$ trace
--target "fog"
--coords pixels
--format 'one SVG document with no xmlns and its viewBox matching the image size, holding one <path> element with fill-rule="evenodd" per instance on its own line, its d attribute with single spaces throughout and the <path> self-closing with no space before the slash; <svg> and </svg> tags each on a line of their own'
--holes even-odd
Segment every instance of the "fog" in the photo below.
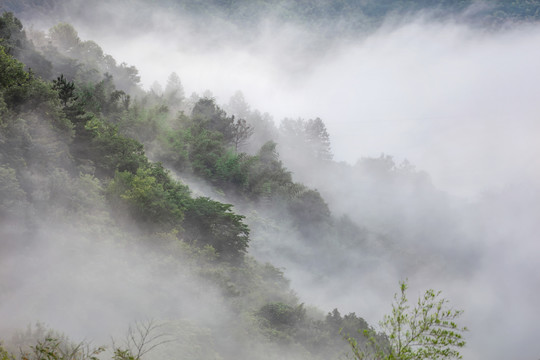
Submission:
<svg viewBox="0 0 540 360">
<path fill-rule="evenodd" d="M 375 194 L 364 204 L 366 190 L 355 189 L 355 177 L 338 178 L 306 168 L 292 168 L 295 177 L 319 189 L 336 215 L 346 213 L 356 222 L 369 228 L 378 216 L 381 228 L 391 223 L 394 216 L 408 215 L 408 224 L 396 226 L 404 236 L 400 254 L 350 253 L 336 256 L 342 267 L 341 272 L 323 276 L 279 253 L 286 243 L 289 250 L 306 251 L 298 242 L 284 235 L 271 244 L 253 243 L 253 254 L 284 268 L 301 300 L 328 310 L 336 308 L 355 312 L 375 324 L 388 310 L 399 280 L 409 278 L 412 299 L 426 288 L 441 289 L 454 306 L 465 310 L 463 324 L 469 327 L 468 344 L 463 353 L 465 359 L 530 359 L 540 354 L 536 332 L 540 318 L 536 308 L 540 285 L 540 267 L 537 260 L 540 211 L 540 167 L 536 164 L 540 154 L 538 110 L 540 91 L 540 26 L 523 24 L 492 32 L 455 21 L 432 21 L 428 15 L 410 19 L 390 19 L 380 28 L 352 39 L 321 41 L 308 29 L 268 22 L 249 35 L 233 25 L 215 20 L 202 30 L 200 21 L 160 10 L 137 9 L 146 15 L 135 15 L 127 9 L 100 6 L 82 18 L 72 14 L 45 21 L 33 18 L 35 26 L 49 26 L 59 20 L 73 23 L 82 38 L 95 40 L 108 53 L 139 68 L 146 89 L 156 80 L 163 84 L 173 70 L 179 74 L 187 94 L 210 90 L 221 104 L 240 89 L 251 107 L 272 114 L 277 123 L 284 117 L 323 118 L 330 134 L 335 160 L 354 165 L 359 158 L 391 154 L 398 163 L 405 159 L 427 174 L 435 189 L 420 201 L 414 191 L 389 201 L 386 208 L 378 207 Z M 398 265 L 410 254 L 424 259 L 414 271 Z M 345 189 L 339 197 L 335 188 Z"/>
<path fill-rule="evenodd" d="M 122 340 L 129 325 L 137 321 L 176 319 L 184 319 L 202 326 L 219 324 L 227 315 L 218 290 L 207 284 L 178 262 L 169 261 L 157 252 L 151 252 L 135 242 L 129 251 L 121 239 L 116 239 L 110 234 L 103 233 L 99 236 L 83 234 L 68 224 L 55 222 L 53 227 L 43 225 L 25 240 L 25 250 L 2 256 L 2 270 L 11 276 L 2 276 L 4 289 L 0 311 L 2 322 L 1 329 L 3 337 L 9 331 L 19 330 L 38 321 L 53 329 L 64 332 L 74 341 L 89 340 L 96 346 L 109 343 L 111 336 Z M 200 306 L 207 308 L 205 312 L 196 311 Z"/>
<path fill-rule="evenodd" d="M 31 234 L 21 236 L 21 232 L 0 224 L 0 234 L 3 238 L 5 251 L 0 257 L 2 263 L 0 305 L 0 334 L 2 345 L 15 354 L 27 352 L 40 341 L 50 338 L 63 340 L 62 346 L 76 344 L 88 345 L 91 349 L 103 346 L 107 352 L 101 358 L 112 358 L 114 349 L 129 349 L 137 355 L 137 346 L 143 345 L 143 351 L 151 350 L 143 358 L 154 359 L 181 357 L 209 359 L 236 358 L 279 359 L 307 359 L 307 354 L 287 345 L 278 346 L 255 334 L 245 336 L 251 320 L 239 317 L 212 276 L 227 279 L 228 273 L 203 261 L 199 263 L 180 246 L 178 241 L 173 241 L 164 234 L 155 235 L 151 240 L 134 233 L 116 232 L 114 226 L 96 233 L 90 221 L 84 220 L 80 223 L 66 223 L 59 220 L 46 224 L 36 224 Z M 235 301 L 239 307 L 245 300 L 238 297 Z M 282 294 L 277 293 L 271 294 L 278 299 Z"/>
<path fill-rule="evenodd" d="M 539 42 L 540 30 L 538 26 L 524 26 L 493 33 L 454 23 L 433 23 L 426 19 L 397 25 L 390 24 L 355 41 L 317 43 L 307 30 L 284 26 L 276 29 L 272 24 L 262 28 L 258 38 L 239 38 L 238 30 L 231 31 L 231 41 L 219 31 L 220 37 L 200 38 L 189 26 L 186 30 L 184 20 L 157 13 L 152 18 L 156 25 L 135 34 L 118 31 L 105 32 L 106 26 L 97 34 L 90 28 L 76 25 L 84 38 L 93 38 L 115 57 L 136 65 L 148 89 L 156 79 L 164 85 L 168 75 L 174 70 L 180 75 L 187 94 L 209 90 L 224 104 L 238 89 L 243 92 L 247 102 L 254 108 L 272 114 L 278 123 L 284 117 L 323 118 L 329 130 L 336 159 L 353 163 L 362 156 L 377 156 L 382 153 L 408 160 L 419 168 L 427 171 L 439 188 L 460 196 L 473 197 L 484 190 L 495 189 L 522 178 L 539 178 L 538 167 L 531 166 L 540 151 L 534 136 L 539 130 L 535 115 L 540 73 L 536 65 L 540 57 L 540 50 L 530 45 Z"/>
</svg>

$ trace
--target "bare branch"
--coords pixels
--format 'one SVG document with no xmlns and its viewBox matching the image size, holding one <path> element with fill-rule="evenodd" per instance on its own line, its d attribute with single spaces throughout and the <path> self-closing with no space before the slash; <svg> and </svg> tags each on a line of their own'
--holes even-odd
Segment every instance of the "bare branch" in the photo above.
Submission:
<svg viewBox="0 0 540 360">
<path fill-rule="evenodd" d="M 175 341 L 177 339 L 171 338 L 171 335 L 162 331 L 165 324 L 159 324 L 152 320 L 148 320 L 143 322 L 137 322 L 132 326 L 129 327 L 126 335 L 125 346 L 131 357 L 135 360 L 140 360 L 143 356 L 159 346 Z M 113 347 L 117 349 L 115 345 L 113 340 Z"/>
</svg>

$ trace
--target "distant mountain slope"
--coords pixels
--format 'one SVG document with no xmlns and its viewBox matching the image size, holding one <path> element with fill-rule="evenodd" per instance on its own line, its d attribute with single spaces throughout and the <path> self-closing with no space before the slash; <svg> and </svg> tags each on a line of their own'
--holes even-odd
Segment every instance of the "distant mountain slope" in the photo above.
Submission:
<svg viewBox="0 0 540 360">
<path fill-rule="evenodd" d="M 75 13 L 90 15 L 98 11 L 100 5 L 107 6 L 137 7 L 142 10 L 147 6 L 159 7 L 191 16 L 201 16 L 229 21 L 240 26 L 253 26 L 268 18 L 287 22 L 307 25 L 315 29 L 339 29 L 344 32 L 355 32 L 379 25 L 389 16 L 396 15 L 400 16 L 425 11 L 441 17 L 456 17 L 482 25 L 497 26 L 507 22 L 539 21 L 540 17 L 540 0 L 530 0 L 507 1 L 503 0 L 486 1 L 468 0 L 370 0 L 343 0 L 339 1 L 323 0 L 314 1 L 304 0 L 297 1 L 285 0 L 232 0 L 228 1 L 216 0 L 203 1 L 183 0 L 160 0 L 149 2 L 143 2 L 135 0 L 125 0 L 116 2 L 112 5 L 102 2 L 43 0 L 5 0 L 0 3 L 0 9 L 13 12 L 18 16 L 24 19 L 31 15 L 63 16 Z"/>
</svg>

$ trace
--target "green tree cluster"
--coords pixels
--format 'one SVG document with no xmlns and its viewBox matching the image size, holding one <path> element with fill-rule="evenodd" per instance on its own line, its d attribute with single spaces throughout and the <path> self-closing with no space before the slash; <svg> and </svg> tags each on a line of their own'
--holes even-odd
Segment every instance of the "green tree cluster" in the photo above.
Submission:
<svg viewBox="0 0 540 360">
<path fill-rule="evenodd" d="M 21 25 L 13 16 L 4 14 L 0 23 L 0 144 L 0 215 L 14 224 L 23 223 L 21 234 L 9 235 L 9 240 L 20 240 L 41 223 L 60 224 L 68 223 L 79 231 L 97 234 L 112 228 L 127 242 L 143 241 L 156 246 L 147 256 L 155 256 L 167 266 L 172 262 L 182 263 L 201 278 L 218 286 L 227 300 L 234 318 L 233 331 L 220 330 L 231 337 L 251 332 L 268 340 L 301 347 L 313 356 L 334 355 L 348 344 L 338 335 L 338 329 L 369 329 L 364 320 L 351 313 L 342 317 L 337 310 L 318 319 L 310 314 L 291 291 L 282 271 L 269 264 L 260 264 L 248 256 L 251 231 L 245 217 L 234 212 L 232 205 L 204 197 L 194 197 L 187 186 L 175 179 L 162 163 L 149 161 L 145 151 L 148 146 L 156 150 L 156 157 L 176 170 L 203 178 L 217 188 L 251 202 L 263 202 L 275 211 L 273 221 L 291 224 L 304 239 L 327 241 L 324 251 L 337 248 L 335 236 L 341 234 L 335 226 L 348 225 L 340 236 L 350 237 L 361 232 L 346 220 L 335 221 L 319 192 L 294 181 L 280 159 L 275 141 L 266 142 L 252 155 L 240 152 L 242 141 L 249 137 L 251 124 L 246 120 L 229 116 L 209 98 L 197 99 L 189 116 L 181 110 L 185 100 L 179 79 L 173 76 L 162 98 L 152 93 L 133 100 L 127 92 L 117 88 L 115 61 L 103 54 L 95 43 L 81 41 L 72 26 L 63 23 L 53 28 L 47 36 L 51 44 L 35 47 L 47 59 L 54 60 L 51 76 L 32 72 L 9 51 L 17 49 L 30 49 Z M 424 326 L 419 320 L 452 327 L 454 323 L 445 321 L 460 314 L 440 312 L 433 318 L 430 312 L 439 308 L 429 302 L 439 294 L 429 293 L 420 305 L 429 311 L 402 315 L 398 323 L 415 324 L 409 332 L 388 333 L 389 346 L 383 340 L 367 344 L 383 344 L 383 349 L 391 349 L 394 339 L 410 345 L 407 335 Z M 27 360 L 93 359 L 94 353 L 67 352 L 53 336 L 37 341 L 24 355 Z M 304 137 L 328 150 L 329 142 L 322 119 L 298 122 Z M 441 332 L 439 338 L 415 336 L 415 341 L 422 341 L 415 351 L 436 341 L 461 346 L 458 337 Z M 138 354 L 118 348 L 113 355 L 114 360 L 138 360 Z M 136 71 L 132 69 L 125 73 L 131 85 L 138 83 Z M 2 360 L 12 359 L 11 353 L 0 349 Z M 406 306 L 399 302 L 398 313 L 405 314 Z M 393 320 L 387 319 L 388 329 L 395 329 Z M 219 346 L 227 348 L 225 336 Z M 407 354 L 402 346 L 397 353 Z"/>
<path fill-rule="evenodd" d="M 251 200 L 269 202 L 285 211 L 292 219 L 293 225 L 304 231 L 307 237 L 320 232 L 321 227 L 329 224 L 331 215 L 327 205 L 318 192 L 293 181 L 291 174 L 283 165 L 276 150 L 277 143 L 270 141 L 264 144 L 255 155 L 238 152 L 238 131 L 242 132 L 247 139 L 250 135 L 250 126 L 243 120 L 235 121 L 234 116 L 228 116 L 226 112 L 219 108 L 212 99 L 204 98 L 195 103 L 191 116 L 185 116 L 182 112 L 177 119 L 177 130 L 169 130 L 162 147 L 168 149 L 163 151 L 160 160 L 181 172 L 191 171 L 227 193 Z M 321 119 L 306 122 L 314 138 L 318 137 L 321 131 L 327 134 Z"/>
<path fill-rule="evenodd" d="M 61 74 L 50 83 L 25 70 L 24 65 L 0 47 L 0 110 L 3 114 L 0 129 L 0 142 L 2 166 L 0 190 L 10 194 L 2 199 L 2 212 L 14 214 L 24 213 L 20 206 L 34 207 L 42 211 L 50 202 L 69 208 L 76 207 L 77 187 L 83 185 L 84 176 L 96 177 L 99 189 L 106 189 L 106 198 L 116 219 L 121 222 L 126 221 L 126 215 L 148 234 L 157 231 L 177 231 L 177 240 L 214 248 L 222 260 L 237 261 L 245 255 L 249 240 L 249 229 L 243 222 L 243 217 L 232 212 L 232 205 L 219 203 L 205 198 L 192 198 L 188 187 L 174 180 L 161 164 L 150 162 L 146 156 L 143 144 L 120 133 L 118 122 L 136 115 L 125 92 L 117 90 L 112 76 L 106 73 L 101 81 L 87 83 L 83 86 Z M 212 158 L 211 146 L 204 139 L 194 144 L 195 151 L 192 158 L 199 167 L 212 166 L 213 174 L 221 178 L 237 179 L 239 175 L 232 169 L 237 165 L 226 161 L 219 164 L 205 160 L 204 156 Z M 51 30 L 50 36 L 56 49 L 65 55 L 81 51 L 82 43 L 71 25 L 61 24 Z M 218 131 L 212 131 L 212 126 L 219 126 L 220 114 L 218 109 L 203 119 L 204 107 L 200 105 L 201 132 L 195 134 L 195 138 L 217 136 Z M 4 14 L 2 19 L 11 19 L 15 27 L 3 27 L 3 30 L 20 31 L 19 21 Z M 216 152 L 216 161 L 224 158 L 226 153 Z M 86 71 L 89 65 L 83 65 L 80 71 Z M 25 33 L 16 32 L 24 39 Z M 4 39 L 12 39 L 8 33 Z M 77 180 L 79 171 L 83 177 Z"/>
</svg>

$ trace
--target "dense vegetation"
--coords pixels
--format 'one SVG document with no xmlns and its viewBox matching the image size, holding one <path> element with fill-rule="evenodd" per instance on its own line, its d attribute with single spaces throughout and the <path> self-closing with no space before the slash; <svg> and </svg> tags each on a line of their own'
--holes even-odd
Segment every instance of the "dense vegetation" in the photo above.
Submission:
<svg viewBox="0 0 540 360">
<path fill-rule="evenodd" d="M 209 98 L 185 100 L 178 80 L 173 74 L 164 94 L 146 93 L 139 88 L 136 68 L 118 65 L 94 43 L 80 40 L 75 30 L 69 24 L 58 24 L 46 34 L 33 34 L 47 41 L 29 41 L 20 21 L 10 13 L 4 13 L 0 19 L 1 42 L 0 51 L 0 202 L 3 259 L 23 253 L 28 246 L 39 248 L 66 232 L 75 234 L 71 241 L 82 247 L 114 246 L 120 252 L 140 245 L 152 254 L 160 271 L 190 264 L 187 272 L 220 289 L 227 308 L 237 319 L 232 326 L 235 330 L 225 339 L 216 339 L 217 333 L 202 337 L 201 342 L 213 337 L 215 344 L 209 348 L 226 358 L 249 354 L 254 343 L 280 344 L 310 356 L 328 358 L 343 351 L 346 343 L 339 334 L 340 327 L 352 331 L 369 326 L 353 313 L 342 317 L 337 310 L 327 316 L 309 314 L 290 289 L 282 271 L 269 264 L 258 263 L 247 255 L 251 233 L 244 216 L 235 213 L 232 205 L 193 195 L 188 186 L 172 177 L 165 164 L 186 175 L 204 179 L 222 192 L 249 203 L 265 202 L 276 220 L 286 220 L 308 240 L 317 241 L 326 239 L 336 232 L 329 209 L 317 191 L 295 182 L 280 161 L 274 141 L 265 142 L 253 156 L 239 151 L 253 131 L 245 120 L 228 115 Z M 83 353 L 81 348 L 64 349 L 70 342 L 39 329 L 39 334 L 28 333 L 28 339 L 16 341 L 14 346 L 31 346 L 22 358 L 93 358 L 94 352 Z M 314 139 L 325 133 L 322 121 L 318 119 L 301 124 Z M 229 342 L 244 333 L 253 333 L 251 341 L 243 341 L 243 348 L 231 350 Z M 16 283 L 3 286 L 1 297 L 7 298 L 16 288 Z M 117 347 L 113 358 L 122 359 L 133 356 Z M 149 148 L 162 163 L 149 161 L 144 148 Z M 2 359 L 13 356 L 2 350 Z"/>
<path fill-rule="evenodd" d="M 137 326 L 125 347 L 112 346 L 112 357 L 116 360 L 139 359 L 149 347 L 162 343 L 162 336 L 174 336 L 185 341 L 178 353 L 193 358 L 280 358 L 290 353 L 297 358 L 335 358 L 347 350 L 373 341 L 386 348 L 393 340 L 375 332 L 362 318 L 353 313 L 342 316 L 337 309 L 327 314 L 304 305 L 291 289 L 281 269 L 257 261 L 249 255 L 249 247 L 255 239 L 261 245 L 271 237 L 286 244 L 292 237 L 303 246 L 304 252 L 292 254 L 284 244 L 280 255 L 323 273 L 342 272 L 339 262 L 320 261 L 338 253 L 402 251 L 388 240 L 394 235 L 370 231 L 345 216 L 335 217 L 319 191 L 303 183 L 283 164 L 308 163 L 337 175 L 369 169 L 370 176 L 359 181 L 373 181 L 406 183 L 417 192 L 436 192 L 423 175 L 408 164 L 396 165 L 390 157 L 361 160 L 353 167 L 333 162 L 329 135 L 322 119 L 283 119 L 278 129 L 269 116 L 250 109 L 239 92 L 227 105 L 220 106 L 212 96 L 185 95 L 179 76 L 172 73 L 164 89 L 141 90 L 137 69 L 106 55 L 96 42 L 81 40 L 72 25 L 61 22 L 46 33 L 34 30 L 26 32 L 21 22 L 9 11 L 0 17 L 0 210 L 1 260 L 20 253 L 28 256 L 25 249 L 47 247 L 54 237 L 65 240 L 63 233 L 69 234 L 69 246 L 111 248 L 127 257 L 114 260 L 134 263 L 143 252 L 157 274 L 170 273 L 196 279 L 196 286 L 216 288 L 231 319 L 210 330 L 196 322 L 190 323 L 183 318 L 167 318 L 165 335 L 152 323 Z M 319 18 L 321 28 L 343 16 L 379 22 L 390 13 L 416 11 L 425 7 L 417 2 L 336 2 L 275 2 L 200 2 L 193 4 L 163 1 L 163 6 L 178 7 L 200 15 L 217 14 L 239 22 L 256 20 L 271 7 L 276 17 L 305 23 Z M 22 359 L 93 359 L 104 350 L 70 343 L 69 339 L 39 326 L 19 334 L 0 348 L 0 360 L 11 359 L 20 347 Z M 490 9 L 506 19 L 534 20 L 531 2 L 506 8 L 501 3 Z M 43 6 L 52 10 L 59 4 L 52 2 L 6 2 L 6 8 L 17 11 Z M 440 2 L 433 7 L 451 7 L 456 13 L 464 9 L 470 2 Z M 16 283 L 1 286 L 0 301 L 16 291 Z M 210 191 L 193 191 L 187 183 L 207 184 Z M 169 292 L 152 283 L 149 290 L 165 297 Z M 278 148 L 295 155 L 294 159 L 280 156 Z M 369 337 L 350 337 L 365 330 Z M 128 285 L 135 285 L 136 279 L 127 279 Z M 352 21 L 352 28 L 364 26 Z M 410 261 L 415 264 L 422 254 Z"/>
</svg>

